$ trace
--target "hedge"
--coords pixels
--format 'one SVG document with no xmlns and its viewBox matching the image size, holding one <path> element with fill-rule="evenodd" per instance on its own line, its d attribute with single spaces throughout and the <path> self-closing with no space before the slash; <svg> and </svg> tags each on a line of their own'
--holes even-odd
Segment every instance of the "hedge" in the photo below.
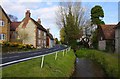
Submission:
<svg viewBox="0 0 120 79">
<path fill-rule="evenodd" d="M 118 64 L 119 65 L 118 61 L 119 63 L 118 58 L 118 54 L 108 53 L 107 53 L 100 51 L 88 49 L 82 49 L 80 50 L 79 50 L 76 52 L 77 56 L 81 58 L 82 57 L 90 59 L 100 64 L 106 73 L 108 77 L 113 77 L 117 78 L 120 77 L 119 70 Z"/>
</svg>

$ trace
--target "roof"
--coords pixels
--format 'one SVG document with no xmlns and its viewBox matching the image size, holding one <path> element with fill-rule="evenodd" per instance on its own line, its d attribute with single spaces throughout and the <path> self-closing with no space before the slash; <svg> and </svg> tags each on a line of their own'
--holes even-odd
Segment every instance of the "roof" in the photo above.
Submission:
<svg viewBox="0 0 120 79">
<path fill-rule="evenodd" d="M 21 22 L 12 22 L 10 26 L 10 31 L 15 31 L 17 27 L 18 27 Z"/>
<path fill-rule="evenodd" d="M 0 10 L 2 10 L 2 11 L 10 22 L 11 22 L 10 18 L 8 16 L 1 6 L 0 4 Z"/>
<path fill-rule="evenodd" d="M 100 25 L 101 28 L 104 35 L 105 39 L 114 39 L 115 37 L 115 29 L 114 29 L 116 25 Z"/>
<path fill-rule="evenodd" d="M 40 24 L 33 19 L 31 17 L 31 19 L 37 26 L 37 28 L 42 30 L 46 32 L 48 31 Z"/>
<path fill-rule="evenodd" d="M 42 25 L 37 22 L 32 18 L 28 17 L 30 18 L 25 18 L 21 21 L 24 22 L 22 26 L 24 28 L 25 28 L 29 20 L 32 20 L 37 27 L 39 29 L 43 31 L 47 32 L 47 31 Z"/>
<path fill-rule="evenodd" d="M 119 28 L 120 26 L 120 21 L 116 26 L 115 28 Z"/>
<path fill-rule="evenodd" d="M 47 36 L 51 37 L 49 38 L 53 40 L 54 40 L 54 39 L 51 33 L 47 32 Z"/>
</svg>

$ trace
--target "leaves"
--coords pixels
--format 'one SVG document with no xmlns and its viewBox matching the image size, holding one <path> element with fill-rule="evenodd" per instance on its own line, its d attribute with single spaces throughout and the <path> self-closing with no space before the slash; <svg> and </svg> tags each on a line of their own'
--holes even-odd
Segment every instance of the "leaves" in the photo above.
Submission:
<svg viewBox="0 0 120 79">
<path fill-rule="evenodd" d="M 98 25 L 101 24 L 105 24 L 104 21 L 103 21 L 99 18 L 103 18 L 104 16 L 104 12 L 101 6 L 97 5 L 91 9 L 91 20 L 92 24 Z"/>
</svg>

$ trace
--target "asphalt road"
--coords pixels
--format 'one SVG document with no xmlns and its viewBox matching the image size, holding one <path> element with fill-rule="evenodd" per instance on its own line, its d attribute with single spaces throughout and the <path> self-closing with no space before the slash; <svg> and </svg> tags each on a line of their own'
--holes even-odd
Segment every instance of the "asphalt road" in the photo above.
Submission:
<svg viewBox="0 0 120 79">
<path fill-rule="evenodd" d="M 2 64 L 8 63 L 14 61 L 21 60 L 27 58 L 38 56 L 51 53 L 57 51 L 62 50 L 68 48 L 62 45 L 56 45 L 55 47 L 51 48 L 43 49 L 32 52 L 18 53 L 11 54 L 3 55 L 2 54 L 2 58 L 0 58 L 2 61 L 1 66 L 6 66 L 11 64 L 4 65 Z M 12 64 L 14 64 L 13 62 Z M 15 61 L 15 63 L 16 63 L 16 62 Z M 18 62 L 17 61 L 17 63 L 18 63 Z"/>
</svg>

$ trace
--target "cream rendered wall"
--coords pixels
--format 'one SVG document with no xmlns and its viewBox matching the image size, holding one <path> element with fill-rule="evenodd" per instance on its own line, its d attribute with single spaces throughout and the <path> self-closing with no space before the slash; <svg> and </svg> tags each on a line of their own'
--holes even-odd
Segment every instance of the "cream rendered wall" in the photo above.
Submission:
<svg viewBox="0 0 120 79">
<path fill-rule="evenodd" d="M 21 33 L 25 33 L 24 36 L 25 34 L 25 38 L 23 40 L 23 44 L 32 44 L 35 48 L 36 46 L 36 27 L 34 23 L 30 20 L 29 19 L 27 26 L 26 24 L 26 28 L 22 28 L 23 22 L 18 26 L 18 37 Z M 27 36 L 26 37 L 26 35 L 27 35 Z M 21 38 L 20 37 L 20 39 L 21 39 Z"/>
</svg>

